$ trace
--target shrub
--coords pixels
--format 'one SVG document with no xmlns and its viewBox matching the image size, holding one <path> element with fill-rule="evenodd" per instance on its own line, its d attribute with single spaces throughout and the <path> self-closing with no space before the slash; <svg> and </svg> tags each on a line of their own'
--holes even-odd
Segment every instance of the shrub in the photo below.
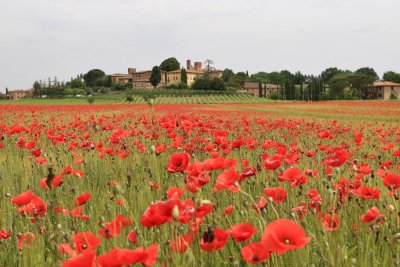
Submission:
<svg viewBox="0 0 400 267">
<path fill-rule="evenodd" d="M 90 96 L 87 97 L 87 101 L 90 105 L 91 104 L 95 101 L 95 97 L 90 95 Z"/>
</svg>

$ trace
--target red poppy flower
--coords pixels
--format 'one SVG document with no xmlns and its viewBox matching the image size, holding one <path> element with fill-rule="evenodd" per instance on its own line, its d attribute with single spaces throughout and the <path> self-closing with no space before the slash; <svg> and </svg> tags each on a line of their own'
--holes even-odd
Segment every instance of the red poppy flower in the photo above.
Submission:
<svg viewBox="0 0 400 267">
<path fill-rule="evenodd" d="M 242 223 L 234 225 L 230 228 L 229 232 L 234 239 L 238 242 L 243 242 L 248 240 L 257 232 L 257 228 L 252 225 L 253 224 L 247 223 Z"/>
<path fill-rule="evenodd" d="M 234 167 L 232 167 L 225 171 L 217 177 L 215 186 L 214 187 L 214 191 L 218 191 L 222 190 L 227 189 L 233 192 L 237 192 L 241 189 L 238 183 L 239 175 L 236 171 Z"/>
<path fill-rule="evenodd" d="M 48 177 L 44 177 L 40 182 L 40 186 L 45 189 L 54 189 L 56 187 L 60 186 L 62 183 L 63 176 L 61 175 L 56 175 L 58 176 L 53 176 L 50 180 Z"/>
<path fill-rule="evenodd" d="M 127 236 L 127 238 L 134 246 L 137 242 L 137 238 L 135 230 L 133 230 L 129 232 Z"/>
<path fill-rule="evenodd" d="M 319 216 L 320 216 L 322 223 L 323 227 L 327 230 L 329 231 L 333 231 L 338 229 L 340 223 L 340 219 L 338 215 L 339 214 L 334 213 L 333 215 L 328 213 L 324 214 L 325 213 L 321 213 Z"/>
<path fill-rule="evenodd" d="M 255 175 L 257 171 L 256 170 L 254 167 L 248 167 L 240 173 L 239 178 L 239 179 L 241 182 L 248 178 L 249 178 Z"/>
<path fill-rule="evenodd" d="M 265 188 L 264 191 L 265 194 L 272 199 L 273 202 L 278 203 L 285 201 L 287 196 L 287 192 L 281 187 L 275 187 L 273 188 Z"/>
<path fill-rule="evenodd" d="M 255 264 L 261 263 L 262 262 L 270 257 L 270 253 L 269 252 L 262 244 L 263 243 L 251 243 L 241 249 L 241 253 L 244 259 L 249 262 Z"/>
<path fill-rule="evenodd" d="M 75 245 L 76 251 L 80 253 L 86 250 L 94 250 L 100 245 L 101 241 L 100 239 L 91 232 L 81 232 L 74 234 L 72 238 Z"/>
<path fill-rule="evenodd" d="M 28 204 L 32 199 L 34 195 L 33 196 L 32 190 L 29 190 L 22 193 L 18 196 L 11 199 L 11 203 L 12 202 L 18 206 L 20 206 Z"/>
<path fill-rule="evenodd" d="M 253 204 L 252 208 L 256 210 L 257 213 L 261 213 L 259 212 L 266 207 L 267 203 L 266 199 L 264 197 L 260 197 L 260 199 L 259 203 L 257 203 Z"/>
<path fill-rule="evenodd" d="M 309 183 L 308 182 L 307 176 L 299 169 L 297 168 L 288 168 L 282 173 L 278 175 L 278 180 L 282 182 L 283 181 L 289 182 L 291 183 L 290 186 L 292 188 L 305 184 Z"/>
<path fill-rule="evenodd" d="M 185 190 L 178 187 L 170 187 L 166 192 L 166 194 L 169 200 L 170 199 L 180 199 L 183 194 L 184 194 Z"/>
<path fill-rule="evenodd" d="M 224 231 L 223 229 L 217 228 L 213 230 L 209 227 L 204 233 L 202 238 L 201 241 L 201 248 L 206 251 L 211 253 L 212 252 L 217 251 L 223 248 L 228 240 L 229 239 L 229 235 L 228 231 Z"/>
<path fill-rule="evenodd" d="M 74 204 L 76 207 L 84 205 L 92 196 L 90 193 L 83 193 L 75 199 Z"/>
<path fill-rule="evenodd" d="M 15 204 L 19 206 L 19 207 L 17 211 L 19 214 L 22 213 L 28 215 L 44 217 L 45 215 L 47 210 L 47 206 L 41 198 L 36 195 L 33 194 L 31 190 L 29 190 L 25 192 L 16 197 L 11 199 L 11 201 Z"/>
<path fill-rule="evenodd" d="M 361 187 L 356 190 L 354 190 L 354 192 L 356 195 L 361 197 L 365 199 L 374 199 L 379 200 L 380 198 L 380 191 L 381 190 L 372 188 L 370 187 L 364 186 L 362 187 Z"/>
<path fill-rule="evenodd" d="M 96 265 L 95 260 L 96 256 L 96 252 L 92 250 L 88 250 L 80 254 L 69 259 L 62 264 L 62 267 L 95 267 Z"/>
<path fill-rule="evenodd" d="M 226 208 L 225 209 L 223 213 L 224 216 L 228 216 L 229 215 L 233 212 L 234 208 L 234 206 L 232 205 L 230 205 Z"/>
<path fill-rule="evenodd" d="M 18 237 L 18 249 L 21 250 L 25 247 L 29 247 L 28 248 L 32 245 L 32 242 L 36 239 L 35 235 L 31 232 L 25 232 L 27 233 L 20 234 Z"/>
<path fill-rule="evenodd" d="M 307 212 L 306 206 L 306 202 L 301 202 L 298 206 L 291 209 L 292 212 L 296 213 L 298 218 L 300 219 L 298 220 L 303 220 L 304 218 L 304 216 Z"/>
<path fill-rule="evenodd" d="M 321 197 L 316 189 L 310 189 L 307 194 L 306 197 L 312 199 L 314 201 L 318 202 L 322 202 L 322 198 Z"/>
<path fill-rule="evenodd" d="M 310 242 L 311 237 L 307 237 L 303 228 L 295 222 L 291 220 L 285 219 L 278 219 L 267 226 L 264 231 L 261 242 L 262 244 L 268 251 L 277 253 L 282 254 L 288 250 L 303 248 L 306 244 Z"/>
<path fill-rule="evenodd" d="M 171 208 L 167 206 L 164 202 L 159 201 L 150 205 L 146 210 L 142 216 L 140 220 L 140 223 L 144 226 L 148 228 L 155 226 L 157 226 L 163 224 L 168 221 L 172 221 L 171 212 L 172 212 Z"/>
<path fill-rule="evenodd" d="M 1 229 L 0 232 L 0 239 L 8 239 L 12 234 L 12 230 L 10 227 L 8 230 L 4 229 Z"/>
<path fill-rule="evenodd" d="M 166 167 L 167 167 L 167 171 L 171 173 L 178 172 L 182 172 L 187 168 L 189 163 L 190 157 L 188 153 L 182 152 L 184 153 L 173 153 L 170 157 L 169 161 Z"/>
<path fill-rule="evenodd" d="M 366 223 L 376 220 L 377 218 L 381 218 L 380 223 L 381 223 L 385 222 L 382 220 L 384 216 L 384 215 L 380 213 L 379 209 L 377 207 L 373 207 L 368 210 L 367 211 L 365 215 L 361 216 L 361 221 L 365 222 Z"/>
<path fill-rule="evenodd" d="M 280 167 L 282 163 L 283 159 L 283 156 L 280 154 L 276 154 L 272 156 L 265 159 L 264 164 L 263 164 L 266 169 L 270 170 L 274 170 Z"/>
<path fill-rule="evenodd" d="M 158 248 L 157 244 L 154 244 L 145 249 L 141 247 L 133 250 L 115 248 L 111 250 L 107 253 L 99 256 L 98 261 L 101 267 L 120 267 L 138 263 L 140 263 L 146 266 L 152 266 L 156 262 L 158 255 Z"/>
<path fill-rule="evenodd" d="M 131 220 L 127 217 L 125 217 L 121 214 L 118 214 L 114 220 L 110 222 L 105 223 L 105 225 L 99 232 L 103 237 L 107 239 L 112 237 L 116 237 L 119 235 L 121 228 L 123 228 L 131 225 L 132 224 Z"/>
<path fill-rule="evenodd" d="M 345 150 L 340 148 L 333 148 L 328 158 L 324 159 L 323 163 L 329 166 L 334 167 L 338 167 L 345 163 L 352 155 Z"/>
<path fill-rule="evenodd" d="M 384 178 L 384 184 L 386 187 L 390 186 L 394 189 L 396 189 L 400 188 L 400 175 L 397 175 L 392 172 L 390 172 L 385 175 Z"/>
<path fill-rule="evenodd" d="M 133 253 L 133 251 L 128 249 L 124 249 L 114 248 L 115 249 L 111 249 L 108 253 L 104 254 L 98 256 L 97 259 L 98 264 L 102 267 L 121 267 L 139 262 L 141 258 L 141 253 Z"/>
</svg>

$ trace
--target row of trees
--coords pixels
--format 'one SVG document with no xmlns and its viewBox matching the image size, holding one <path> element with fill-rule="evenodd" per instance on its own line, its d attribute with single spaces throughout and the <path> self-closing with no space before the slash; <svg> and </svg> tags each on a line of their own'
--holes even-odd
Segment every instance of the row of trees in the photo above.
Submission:
<svg viewBox="0 0 400 267">
<path fill-rule="evenodd" d="M 105 72 L 99 69 L 93 69 L 84 74 L 80 74 L 75 77 L 72 77 L 69 82 L 59 81 L 56 76 L 53 79 L 49 78 L 47 80 L 43 80 L 35 81 L 33 85 L 34 92 L 34 96 L 39 97 L 47 96 L 48 97 L 62 97 L 70 95 L 90 95 L 94 91 L 98 91 L 102 93 L 107 93 L 112 85 L 111 81 L 111 77 L 105 74 Z M 124 90 L 125 88 L 121 88 Z"/>
<path fill-rule="evenodd" d="M 357 71 L 342 70 L 335 67 L 332 67 L 325 70 L 318 76 L 312 75 L 305 75 L 299 72 L 293 73 L 286 70 L 279 72 L 259 72 L 250 76 L 245 77 L 241 82 L 246 81 L 259 82 L 261 87 L 264 84 L 273 84 L 278 85 L 280 89 L 279 94 L 279 99 L 296 100 L 311 100 L 313 101 L 335 99 L 333 100 L 344 99 L 359 99 L 363 97 L 363 89 L 375 81 L 379 80 L 379 77 L 374 69 L 369 67 L 365 67 L 355 70 Z M 400 74 L 392 71 L 384 72 L 383 79 L 384 81 L 400 82 Z M 223 79 L 228 80 L 238 81 L 243 74 L 239 73 L 235 75 L 231 70 L 227 69 L 224 72 Z"/>
</svg>

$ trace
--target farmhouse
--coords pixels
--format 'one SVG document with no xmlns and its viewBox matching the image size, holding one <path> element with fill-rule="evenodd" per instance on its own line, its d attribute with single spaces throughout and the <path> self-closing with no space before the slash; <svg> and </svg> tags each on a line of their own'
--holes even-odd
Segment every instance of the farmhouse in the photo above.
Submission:
<svg viewBox="0 0 400 267">
<path fill-rule="evenodd" d="M 132 76 L 128 74 L 129 75 L 120 73 L 110 74 L 111 78 L 111 82 L 114 84 L 119 83 L 125 84 L 131 81 L 132 83 Z"/>
<path fill-rule="evenodd" d="M 392 98 L 390 97 L 395 97 L 400 100 L 400 84 L 386 81 L 377 81 L 379 82 L 375 82 L 362 90 L 362 98 L 365 99 L 369 99 L 388 100 Z"/>
<path fill-rule="evenodd" d="M 18 100 L 23 98 L 32 96 L 33 92 L 33 89 L 29 89 L 25 90 L 16 90 L 10 91 L 9 96 L 10 94 L 10 98 L 14 100 Z"/>
<path fill-rule="evenodd" d="M 279 87 L 278 85 L 262 83 L 260 82 L 245 82 L 244 87 L 245 93 L 251 94 L 255 96 L 266 97 L 272 92 L 279 92 Z"/>
</svg>

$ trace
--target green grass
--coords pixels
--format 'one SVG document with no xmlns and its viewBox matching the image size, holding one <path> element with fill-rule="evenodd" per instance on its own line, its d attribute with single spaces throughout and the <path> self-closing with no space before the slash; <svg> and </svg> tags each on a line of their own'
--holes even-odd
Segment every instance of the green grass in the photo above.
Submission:
<svg viewBox="0 0 400 267">
<path fill-rule="evenodd" d="M 96 254 L 105 253 L 115 247 L 132 249 L 139 246 L 145 247 L 154 242 L 160 245 L 160 254 L 156 266 L 162 266 L 163 262 L 170 266 L 251 266 L 241 260 L 240 250 L 246 243 L 236 243 L 231 239 L 220 252 L 209 254 L 201 250 L 199 243 L 204 229 L 209 226 L 227 229 L 238 222 L 250 222 L 259 229 L 251 242 L 260 241 L 264 227 L 277 218 L 290 218 L 303 226 L 312 240 L 306 247 L 279 255 L 273 253 L 266 266 L 392 266 L 400 251 L 396 235 L 399 230 L 397 215 L 399 201 L 386 195 L 387 189 L 379 177 L 368 175 L 362 180 L 366 185 L 378 188 L 382 191 L 381 200 L 363 200 L 355 196 L 338 209 L 341 220 L 339 229 L 333 232 L 324 231 L 318 218 L 312 211 L 308 211 L 305 220 L 301 221 L 290 211 L 302 201 L 308 201 L 306 194 L 311 187 L 317 189 L 323 199 L 320 209 L 326 213 L 329 207 L 338 207 L 334 185 L 341 178 L 353 179 L 354 173 L 347 164 L 337 168 L 330 179 L 324 173 L 325 166 L 321 162 L 326 156 L 324 151 L 318 151 L 316 144 L 323 144 L 336 148 L 344 143 L 352 145 L 350 150 L 361 163 L 367 163 L 375 170 L 380 168 L 380 162 L 391 160 L 395 163 L 390 170 L 399 173 L 399 161 L 389 152 L 381 151 L 382 139 L 395 144 L 399 125 L 395 115 L 389 116 L 381 115 L 367 121 L 370 108 L 363 106 L 347 106 L 341 103 L 309 105 L 298 103 L 264 103 L 260 99 L 242 95 L 212 95 L 214 96 L 170 97 L 156 97 L 155 109 L 145 108 L 141 109 L 108 111 L 106 115 L 86 110 L 70 112 L 54 112 L 51 107 L 34 115 L 29 108 L 9 110 L 0 114 L 0 129 L 4 146 L 0 151 L 0 213 L 2 217 L 0 228 L 12 228 L 14 233 L 9 240 L 0 240 L 0 266 L 58 266 L 67 258 L 56 251 L 59 243 L 70 242 L 73 234 L 78 231 L 91 231 L 97 235 L 101 223 L 111 221 L 119 212 L 129 217 L 134 224 L 127 229 L 123 229 L 117 239 L 104 239 Z M 284 165 L 281 170 L 271 171 L 261 168 L 257 175 L 241 183 L 241 192 L 234 194 L 228 191 L 214 192 L 213 187 L 221 170 L 210 172 L 210 183 L 195 193 L 185 192 L 183 199 L 208 200 L 214 204 L 214 211 L 206 217 L 199 235 L 185 254 L 172 254 L 168 249 L 168 242 L 178 235 L 185 234 L 189 226 L 172 222 L 149 229 L 144 228 L 139 222 L 141 216 L 150 203 L 164 199 L 166 189 L 172 186 L 184 187 L 183 174 L 167 174 L 165 166 L 173 152 L 182 152 L 186 144 L 192 146 L 191 161 L 203 161 L 211 157 L 205 150 L 201 140 L 212 144 L 215 130 L 229 130 L 227 138 L 231 142 L 243 134 L 243 140 L 252 137 L 259 145 L 253 149 L 244 147 L 230 151 L 225 157 L 237 160 L 237 170 L 241 171 L 240 159 L 248 159 L 251 166 L 263 165 L 259 155 L 276 153 L 274 149 L 264 149 L 260 146 L 268 139 L 292 147 L 294 142 L 301 151 L 317 150 L 316 158 L 310 159 L 300 152 L 301 159 L 296 166 L 303 170 L 310 169 L 319 170 L 318 178 L 309 178 L 309 184 L 302 187 L 290 188 L 289 184 L 278 182 L 277 173 L 290 165 Z M 70 210 L 74 208 L 73 199 L 84 191 L 94 196 L 84 205 L 85 212 L 91 219 L 86 221 L 50 212 L 34 224 L 26 216 L 16 214 L 17 207 L 10 203 L 10 198 L 30 188 L 48 203 L 49 210 L 59 205 Z M 83 178 L 66 175 L 61 186 L 53 190 L 45 190 L 39 186 L 39 181 L 48 174 L 45 166 L 36 164 L 29 150 L 17 148 L 16 144 L 21 136 L 28 141 L 36 139 L 36 147 L 42 148 L 42 155 L 58 174 L 66 165 L 81 170 L 87 175 Z M 280 204 L 268 203 L 265 212 L 258 214 L 251 207 L 262 195 L 265 187 L 283 186 L 289 195 L 287 201 Z M 125 149 L 130 153 L 126 159 L 110 155 L 99 158 L 99 151 L 78 147 L 71 151 L 67 148 L 72 140 L 84 145 L 85 140 L 97 143 L 101 140 L 105 147 L 113 147 L 118 150 Z M 159 144 L 173 145 L 173 141 L 167 137 L 158 119 L 172 119 L 166 114 L 172 114 L 174 130 L 182 140 L 182 148 L 172 148 L 158 155 L 153 152 L 153 147 Z M 360 218 L 370 206 L 377 206 L 386 216 L 378 234 L 370 230 L 370 224 L 360 223 Z M 31 104 L 54 105 L 87 103 L 84 99 L 55 99 L 14 101 L 20 104 Z M 37 236 L 31 247 L 19 251 L 17 247 L 17 234 L 31 232 Z M 157 109 L 157 105 L 177 103 L 181 104 L 228 103 L 233 105 L 201 105 L 196 110 L 178 105 Z M 7 129 L 16 124 L 21 124 L 32 131 L 19 134 L 7 134 Z M 118 129 L 129 133 L 114 146 L 108 138 Z M 133 229 L 138 231 L 138 246 L 132 246 L 126 241 L 126 234 Z M 363 132 L 366 140 L 361 147 L 354 146 L 354 131 Z M 48 137 L 51 133 L 65 135 L 66 143 L 52 144 Z M 337 137 L 331 140 L 317 138 L 316 134 L 322 130 L 328 130 Z M 383 106 L 374 112 L 396 114 L 399 107 Z M 186 119 L 204 125 L 188 130 L 181 126 Z M 234 205 L 235 209 L 230 217 L 220 216 L 228 205 Z M 95 122 L 104 126 L 114 125 L 114 129 L 102 131 L 92 126 Z M 118 206 L 115 201 L 119 198 L 126 198 L 126 205 Z M 139 141 L 147 150 L 142 153 L 134 144 Z M 83 160 L 82 164 L 74 164 L 74 154 Z M 259 119 L 267 120 L 267 124 L 263 126 L 254 123 Z M 160 184 L 160 189 L 151 189 L 149 182 Z M 397 210 L 392 214 L 386 208 L 393 204 Z M 366 154 L 377 156 L 375 160 L 362 157 Z M 146 103 L 141 98 L 136 96 L 135 103 Z M 377 135 L 376 128 L 381 128 L 383 137 Z M 332 126 L 332 119 L 338 119 L 337 126 Z M 128 183 L 127 174 L 132 175 L 132 183 Z M 220 147 L 220 155 L 229 152 Z M 354 231 L 354 223 L 359 225 L 358 231 Z M 234 105 L 254 101 L 247 105 Z M 41 235 L 41 226 L 46 229 Z M 114 180 L 119 186 L 112 185 Z"/>
</svg>

